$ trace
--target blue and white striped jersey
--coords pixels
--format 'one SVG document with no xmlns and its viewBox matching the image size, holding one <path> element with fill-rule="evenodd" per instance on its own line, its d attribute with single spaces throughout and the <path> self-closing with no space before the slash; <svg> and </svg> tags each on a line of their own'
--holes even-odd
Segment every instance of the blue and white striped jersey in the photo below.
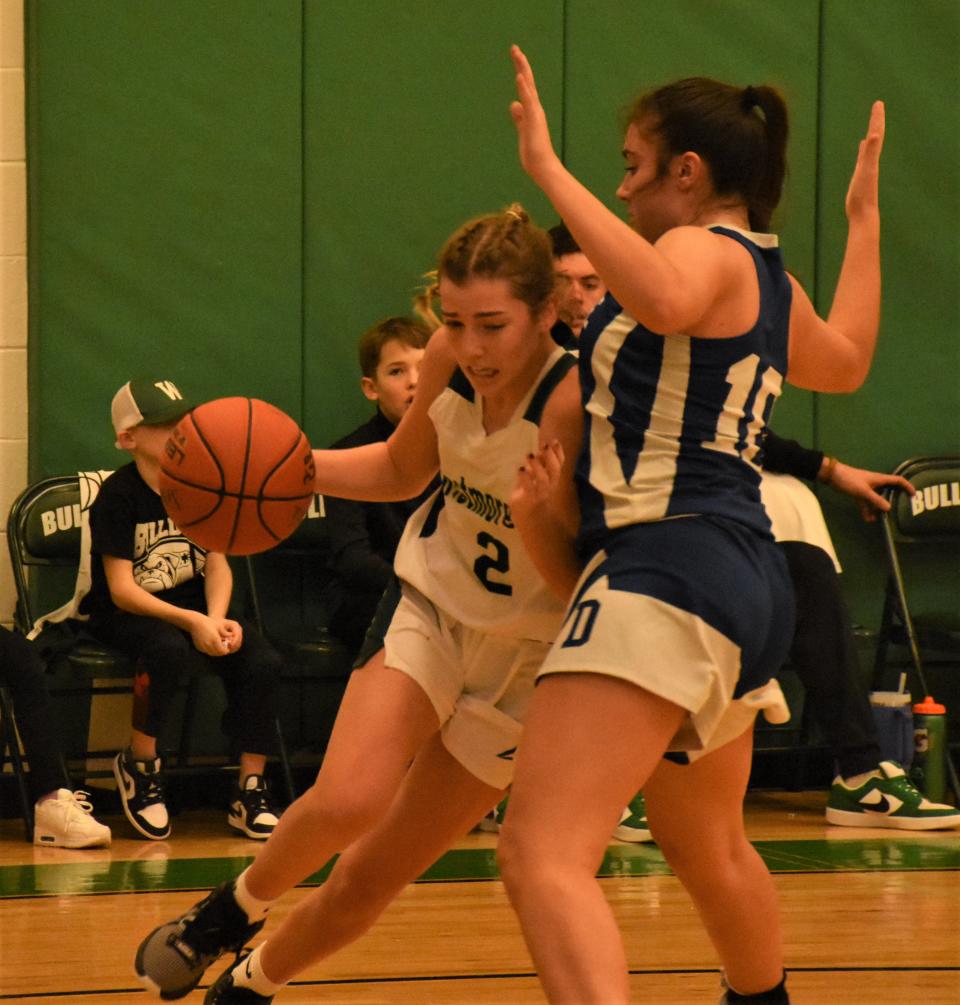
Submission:
<svg viewBox="0 0 960 1005">
<path fill-rule="evenodd" d="M 654 334 L 625 313 L 611 294 L 595 309 L 580 340 L 580 376 L 587 421 L 584 446 L 576 468 L 581 510 L 581 548 L 586 556 L 597 550 L 607 532 L 632 524 L 692 514 L 713 514 L 737 520 L 768 536 L 771 528 L 759 498 L 759 435 L 768 420 L 786 373 L 789 320 L 792 293 L 775 237 L 716 226 L 710 229 L 742 244 L 754 258 L 760 289 L 760 308 L 756 325 L 744 334 L 723 340 Z"/>
</svg>

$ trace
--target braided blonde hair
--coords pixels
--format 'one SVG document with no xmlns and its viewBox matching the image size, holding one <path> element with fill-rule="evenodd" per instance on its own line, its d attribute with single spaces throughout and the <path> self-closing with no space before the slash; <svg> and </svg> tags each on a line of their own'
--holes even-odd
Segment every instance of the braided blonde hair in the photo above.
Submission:
<svg viewBox="0 0 960 1005">
<path fill-rule="evenodd" d="M 457 285 L 463 285 L 474 277 L 509 280 L 513 296 L 527 304 L 533 314 L 537 314 L 552 300 L 555 282 L 552 248 L 548 234 L 535 224 L 521 205 L 515 202 L 499 213 L 484 215 L 468 221 L 452 234 L 439 253 L 437 269 L 425 277 L 429 281 L 415 301 L 415 311 L 429 323 L 440 324 L 435 308 L 439 279 L 444 276 Z"/>
</svg>

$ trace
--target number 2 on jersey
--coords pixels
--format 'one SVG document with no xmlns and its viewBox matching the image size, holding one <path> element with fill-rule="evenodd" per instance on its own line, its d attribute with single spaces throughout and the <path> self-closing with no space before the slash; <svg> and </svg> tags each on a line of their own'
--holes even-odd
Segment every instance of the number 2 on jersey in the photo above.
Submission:
<svg viewBox="0 0 960 1005">
<path fill-rule="evenodd" d="M 512 586 L 508 583 L 489 578 L 494 573 L 506 575 L 509 571 L 509 550 L 505 544 L 485 531 L 477 534 L 477 543 L 485 552 L 492 548 L 493 554 L 483 554 L 475 560 L 473 568 L 475 574 L 486 589 L 493 593 L 506 596 L 512 596 Z"/>
</svg>

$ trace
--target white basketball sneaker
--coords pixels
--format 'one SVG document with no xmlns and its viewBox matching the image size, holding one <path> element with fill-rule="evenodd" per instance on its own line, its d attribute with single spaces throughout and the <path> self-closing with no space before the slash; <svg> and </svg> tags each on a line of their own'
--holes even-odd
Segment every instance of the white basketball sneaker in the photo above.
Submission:
<svg viewBox="0 0 960 1005">
<path fill-rule="evenodd" d="M 92 815 L 92 808 L 88 793 L 59 788 L 54 797 L 38 802 L 35 807 L 34 844 L 75 849 L 109 845 L 111 841 L 111 832 L 109 827 L 98 822 Z"/>
</svg>

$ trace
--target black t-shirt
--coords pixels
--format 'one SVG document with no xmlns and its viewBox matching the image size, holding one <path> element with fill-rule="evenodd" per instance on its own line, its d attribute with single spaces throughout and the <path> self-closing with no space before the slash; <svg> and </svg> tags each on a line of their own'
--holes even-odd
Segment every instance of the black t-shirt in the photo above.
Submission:
<svg viewBox="0 0 960 1005">
<path fill-rule="evenodd" d="M 393 576 L 393 559 L 408 518 L 436 488 L 440 480 L 437 476 L 416 499 L 392 502 L 361 502 L 324 496 L 331 552 L 331 566 L 335 574 L 338 597 L 330 630 L 351 648 L 359 647 L 385 588 Z M 332 449 L 344 449 L 383 441 L 389 438 L 395 427 L 379 410 L 371 419 L 332 445 Z"/>
<path fill-rule="evenodd" d="M 434 480 L 416 499 L 393 502 L 361 502 L 326 496 L 325 501 L 333 565 L 347 590 L 371 591 L 379 597 L 392 575 L 393 559 L 408 517 L 437 488 Z M 370 420 L 333 444 L 331 449 L 345 449 L 387 440 L 394 430 L 393 425 L 379 410 Z"/>
<path fill-rule="evenodd" d="M 103 555 L 130 560 L 133 564 L 133 577 L 138 586 L 161 599 L 182 608 L 206 611 L 203 574 L 206 551 L 189 541 L 174 524 L 164 509 L 159 495 L 144 482 L 135 464 L 131 462 L 118 470 L 105 480 L 90 510 L 91 554 L 91 589 L 81 602 L 80 611 L 94 619 L 117 610 L 110 595 L 103 564 Z"/>
</svg>

